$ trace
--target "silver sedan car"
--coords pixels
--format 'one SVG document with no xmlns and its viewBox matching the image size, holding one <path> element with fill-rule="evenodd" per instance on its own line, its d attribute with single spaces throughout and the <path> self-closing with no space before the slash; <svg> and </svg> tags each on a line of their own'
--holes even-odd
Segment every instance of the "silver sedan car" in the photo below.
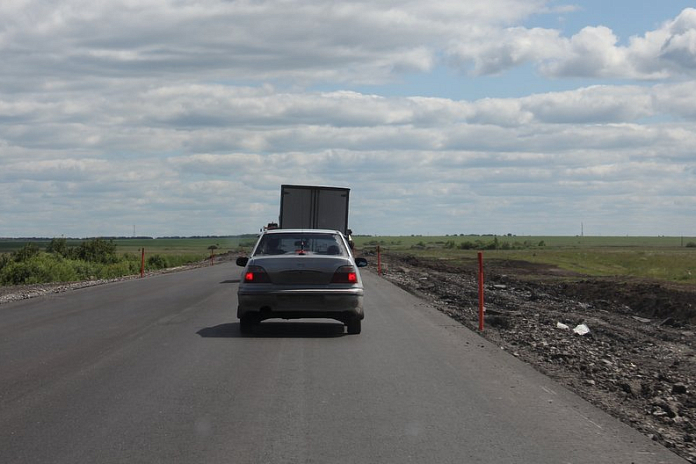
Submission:
<svg viewBox="0 0 696 464">
<path fill-rule="evenodd" d="M 274 229 L 265 231 L 259 238 L 250 256 L 237 258 L 237 265 L 245 267 L 239 287 L 237 315 L 240 321 L 241 333 L 251 333 L 255 324 L 270 318 L 294 319 L 303 318 L 329 318 L 344 322 L 350 335 L 361 333 L 361 322 L 364 317 L 363 308 L 363 286 L 358 267 L 367 266 L 365 258 L 354 258 L 344 235 L 337 231 L 327 230 L 308 230 Z"/>
</svg>

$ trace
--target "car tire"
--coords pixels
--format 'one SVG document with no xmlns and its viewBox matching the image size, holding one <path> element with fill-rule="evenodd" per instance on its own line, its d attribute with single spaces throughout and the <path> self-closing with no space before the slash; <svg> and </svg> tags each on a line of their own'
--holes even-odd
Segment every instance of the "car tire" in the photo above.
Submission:
<svg viewBox="0 0 696 464">
<path fill-rule="evenodd" d="M 348 334 L 360 334 L 361 332 L 361 320 L 359 319 L 352 319 L 346 323 L 347 331 Z"/>
<path fill-rule="evenodd" d="M 240 333 L 246 335 L 251 334 L 253 331 L 254 321 L 249 317 L 244 317 L 240 319 L 239 325 L 240 329 Z"/>
</svg>

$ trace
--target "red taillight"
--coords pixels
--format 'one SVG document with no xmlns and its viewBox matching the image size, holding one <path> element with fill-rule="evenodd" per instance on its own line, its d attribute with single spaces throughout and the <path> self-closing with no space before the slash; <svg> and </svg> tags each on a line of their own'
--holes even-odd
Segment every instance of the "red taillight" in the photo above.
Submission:
<svg viewBox="0 0 696 464">
<path fill-rule="evenodd" d="M 270 282 L 270 278 L 266 272 L 262 267 L 258 266 L 249 266 L 244 276 L 244 283 L 266 283 Z"/>
<path fill-rule="evenodd" d="M 354 284 L 358 281 L 356 269 L 352 266 L 342 266 L 336 270 L 332 279 L 331 283 L 339 283 Z"/>
</svg>

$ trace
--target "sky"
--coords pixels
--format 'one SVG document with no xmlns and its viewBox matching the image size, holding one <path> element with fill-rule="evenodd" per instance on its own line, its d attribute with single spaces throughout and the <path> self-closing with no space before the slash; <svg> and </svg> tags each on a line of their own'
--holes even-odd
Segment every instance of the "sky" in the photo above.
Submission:
<svg viewBox="0 0 696 464">
<path fill-rule="evenodd" d="M 355 234 L 383 235 L 508 234 L 521 235 L 696 236 L 696 10 L 691 1 L 617 0 L 612 1 L 478 0 L 337 2 L 270 0 L 14 0 L 0 2 L 0 237 L 48 237 L 233 235 L 254 232 L 278 218 L 281 184 L 337 186 L 351 188 L 350 225 Z"/>
</svg>

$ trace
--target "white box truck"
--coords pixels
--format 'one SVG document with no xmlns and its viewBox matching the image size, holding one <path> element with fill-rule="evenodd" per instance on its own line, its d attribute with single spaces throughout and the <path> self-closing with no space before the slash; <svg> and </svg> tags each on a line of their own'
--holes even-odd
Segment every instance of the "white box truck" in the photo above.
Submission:
<svg viewBox="0 0 696 464">
<path fill-rule="evenodd" d="M 281 190 L 279 228 L 288 229 L 323 229 L 338 230 L 347 237 L 351 236 L 348 227 L 348 214 L 350 189 L 337 187 L 282 185 Z"/>
</svg>

